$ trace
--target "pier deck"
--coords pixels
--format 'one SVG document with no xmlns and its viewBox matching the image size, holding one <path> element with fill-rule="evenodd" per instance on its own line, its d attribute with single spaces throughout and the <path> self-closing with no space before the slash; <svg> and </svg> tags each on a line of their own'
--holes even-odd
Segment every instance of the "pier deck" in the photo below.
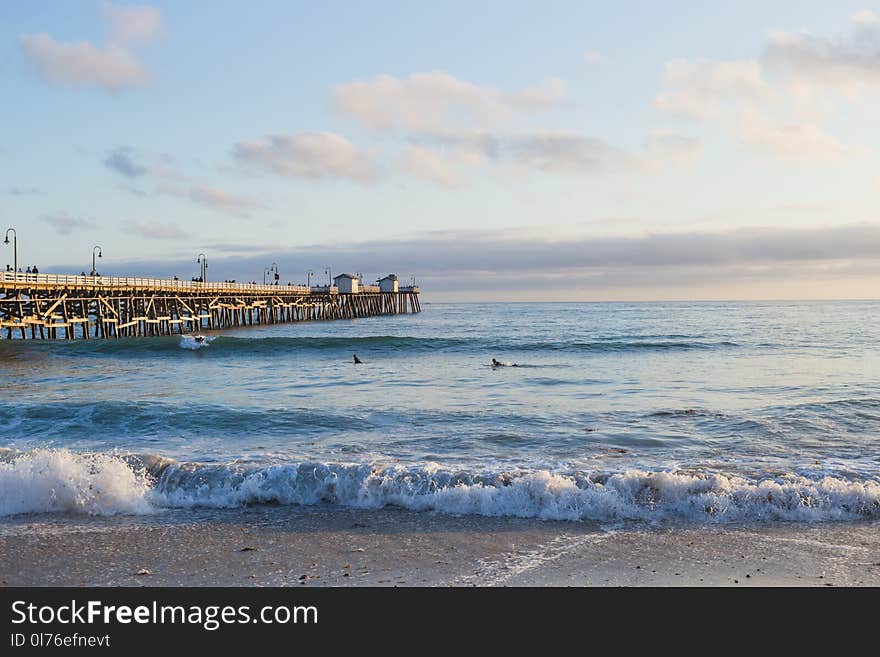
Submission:
<svg viewBox="0 0 880 657">
<path fill-rule="evenodd" d="M 194 282 L 162 279 L 102 277 L 0 272 L 0 339 L 69 339 L 111 338 L 181 334 L 202 329 L 218 329 L 291 322 L 345 319 L 420 312 L 419 286 L 400 287 L 397 292 L 382 292 L 379 286 L 364 285 L 354 294 L 340 294 L 336 286 L 265 285 L 216 282 Z"/>
</svg>

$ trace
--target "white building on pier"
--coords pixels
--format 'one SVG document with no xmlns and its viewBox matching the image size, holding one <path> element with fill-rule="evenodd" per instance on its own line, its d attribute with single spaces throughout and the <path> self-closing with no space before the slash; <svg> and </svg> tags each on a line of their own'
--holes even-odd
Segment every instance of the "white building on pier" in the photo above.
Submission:
<svg viewBox="0 0 880 657">
<path fill-rule="evenodd" d="M 334 283 L 338 289 L 339 294 L 357 294 L 359 291 L 359 278 L 356 276 L 349 273 L 342 273 L 333 278 Z"/>
<path fill-rule="evenodd" d="M 398 277 L 396 274 L 390 274 L 378 280 L 381 293 L 397 293 L 399 288 Z"/>
</svg>

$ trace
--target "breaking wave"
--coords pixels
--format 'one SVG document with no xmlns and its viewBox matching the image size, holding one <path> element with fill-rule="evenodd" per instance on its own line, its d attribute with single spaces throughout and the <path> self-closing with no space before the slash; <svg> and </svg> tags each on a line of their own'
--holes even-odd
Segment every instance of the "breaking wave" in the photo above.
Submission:
<svg viewBox="0 0 880 657">
<path fill-rule="evenodd" d="M 99 515 L 138 514 L 177 508 L 233 508 L 257 504 L 302 505 L 328 504 L 369 509 L 391 506 L 456 515 L 507 516 L 553 520 L 671 520 L 702 523 L 773 520 L 806 522 L 880 518 L 880 481 L 872 479 L 810 478 L 791 473 L 757 478 L 706 472 L 628 470 L 608 473 L 556 472 L 546 470 L 482 471 L 454 471 L 432 463 L 413 465 L 350 464 L 309 462 L 258 467 L 221 466 L 180 463 L 155 455 L 79 454 L 62 449 L 0 452 L 0 516 L 28 513 L 70 512 Z"/>
<path fill-rule="evenodd" d="M 194 336 L 190 335 L 185 335 L 180 337 L 180 340 L 178 346 L 183 349 L 192 350 L 197 350 L 201 348 L 207 347 L 217 338 L 211 337 L 207 337 L 201 340 L 196 340 Z"/>
<path fill-rule="evenodd" d="M 36 450 L 20 454 L 6 449 L 0 456 L 0 517 L 25 513 L 68 512 L 96 515 L 141 514 L 153 512 L 154 507 L 147 498 L 151 489 L 150 478 L 144 470 L 136 473 L 125 460 L 110 454 L 77 454 L 64 450 Z"/>
</svg>

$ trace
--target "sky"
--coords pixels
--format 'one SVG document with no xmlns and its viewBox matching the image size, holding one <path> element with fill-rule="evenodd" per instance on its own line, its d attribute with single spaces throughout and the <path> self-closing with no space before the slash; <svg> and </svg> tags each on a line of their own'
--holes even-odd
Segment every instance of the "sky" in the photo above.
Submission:
<svg viewBox="0 0 880 657">
<path fill-rule="evenodd" d="M 391 272 L 420 283 L 427 301 L 877 298 L 880 280 L 880 3 L 817 0 L 744 2 L 561 1 L 325 2 L 199 0 L 143 4 L 88 0 L 7 2 L 0 4 L 0 214 L 18 233 L 19 264 L 61 274 L 90 270 L 93 246 L 102 247 L 101 274 L 196 277 L 198 253 L 206 253 L 210 279 L 258 280 L 276 262 L 283 281 L 319 280 L 347 270 L 371 280 Z M 12 247 L 0 244 L 0 266 L 12 261 Z"/>
</svg>

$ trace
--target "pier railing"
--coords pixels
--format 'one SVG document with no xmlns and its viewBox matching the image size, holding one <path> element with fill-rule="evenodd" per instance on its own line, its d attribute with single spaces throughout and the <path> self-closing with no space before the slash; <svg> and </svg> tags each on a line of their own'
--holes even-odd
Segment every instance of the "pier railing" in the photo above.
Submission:
<svg viewBox="0 0 880 657">
<path fill-rule="evenodd" d="M 135 277 L 89 276 L 56 274 L 36 274 L 17 272 L 0 272 L 0 282 L 14 287 L 43 287 L 47 288 L 68 287 L 84 289 L 120 288 L 180 292 L 202 292 L 225 293 L 244 292 L 270 294 L 286 294 L 290 293 L 305 294 L 335 295 L 339 293 L 338 288 L 334 286 L 276 285 L 214 281 L 205 282 Z M 359 291 L 363 293 L 380 293 L 380 287 L 376 285 L 361 285 Z M 419 294 L 421 288 L 417 286 L 400 286 L 398 292 Z"/>
<path fill-rule="evenodd" d="M 0 282 L 18 286 L 96 288 L 122 288 L 198 292 L 228 292 L 232 291 L 274 293 L 285 292 L 310 293 L 310 287 L 299 285 L 268 285 L 214 281 L 205 282 L 135 277 L 90 276 L 55 274 L 36 274 L 8 272 L 0 272 Z M 337 294 L 337 287 L 328 289 L 325 285 L 321 294 Z"/>
</svg>

